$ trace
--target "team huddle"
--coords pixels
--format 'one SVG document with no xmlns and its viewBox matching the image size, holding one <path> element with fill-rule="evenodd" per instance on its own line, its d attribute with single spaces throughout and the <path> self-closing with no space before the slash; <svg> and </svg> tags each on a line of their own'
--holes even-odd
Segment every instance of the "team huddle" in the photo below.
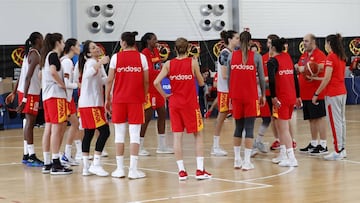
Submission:
<svg viewBox="0 0 360 203">
<path fill-rule="evenodd" d="M 161 61 L 157 46 L 157 39 L 155 33 L 146 33 L 141 39 L 140 50 L 136 45 L 135 37 L 137 32 L 122 32 L 120 43 L 122 49 L 110 58 L 102 55 L 99 47 L 92 41 L 85 41 L 81 52 L 79 42 L 72 38 L 65 41 L 60 33 L 47 34 L 44 39 L 40 33 L 34 31 L 26 42 L 24 59 L 17 86 L 6 99 L 6 103 L 12 103 L 17 93 L 19 105 L 17 111 L 25 115 L 24 130 L 24 153 L 22 162 L 29 166 L 42 167 L 43 174 L 61 175 L 73 173 L 71 166 L 81 165 L 78 161 L 82 160 L 82 175 L 110 176 L 102 166 L 101 157 L 110 134 L 109 116 L 113 124 L 115 135 L 116 168 L 111 174 L 112 178 L 125 178 L 124 156 L 126 131 L 128 127 L 130 140 L 130 163 L 127 178 L 136 179 L 147 177 L 145 173 L 138 169 L 138 156 L 146 156 L 150 154 L 144 147 L 144 141 L 147 128 L 155 110 L 157 114 L 158 145 L 156 153 L 174 153 L 179 173 L 179 180 L 185 180 L 189 177 L 183 162 L 182 139 L 184 132 L 194 135 L 196 163 L 195 178 L 199 180 L 208 179 L 213 176 L 204 168 L 203 123 L 197 93 L 197 86 L 203 86 L 204 82 L 197 58 L 188 57 L 189 42 L 184 38 L 178 38 L 175 42 L 176 57 L 165 62 Z M 269 35 L 268 40 L 269 53 L 262 56 L 251 49 L 251 34 L 246 31 L 240 33 L 230 30 L 221 32 L 221 38 L 226 46 L 220 53 L 217 63 L 217 97 L 219 113 L 217 119 L 213 146 L 211 150 L 211 155 L 224 156 L 228 153 L 220 147 L 220 134 L 225 119 L 230 112 L 235 120 L 234 139 L 234 168 L 245 171 L 255 169 L 251 159 L 259 151 L 267 153 L 262 138 L 271 121 L 280 153 L 272 162 L 283 167 L 297 167 L 298 163 L 295 154 L 290 122 L 294 108 L 303 106 L 304 120 L 309 120 L 312 138 L 308 146 L 299 151 L 316 155 L 329 154 L 323 157 L 327 160 L 339 160 L 346 157 L 345 144 L 346 127 L 345 122 L 345 113 L 346 91 L 344 82 L 345 56 L 340 35 L 329 35 L 326 39 L 326 49 L 330 51 L 327 57 L 316 47 L 314 35 L 309 34 L 304 37 L 305 52 L 294 66 L 291 56 L 284 51 L 286 40 L 275 35 Z M 38 112 L 40 99 L 43 103 L 45 127 L 42 139 L 43 162 L 35 154 L 33 139 L 33 130 Z M 171 128 L 174 138 L 173 147 L 167 146 L 165 132 L 166 108 L 167 99 Z M 328 154 L 326 143 L 326 118 L 328 118 L 334 139 L 334 152 Z M 171 93 L 164 92 L 160 82 L 165 78 L 170 79 Z M 257 116 L 263 119 L 258 135 L 254 140 L 254 126 Z M 70 125 L 67 133 L 64 154 L 60 156 L 60 148 L 69 121 Z M 91 141 L 95 135 L 96 139 L 94 155 L 91 163 L 90 149 Z M 76 107 L 73 96 L 74 89 L 79 89 L 78 107 Z M 311 62 L 315 64 L 319 71 L 314 74 L 310 66 Z M 72 156 L 72 142 L 76 145 L 76 156 Z M 72 58 L 79 55 L 78 62 L 74 65 Z M 243 159 L 240 153 L 244 142 Z M 109 70 L 105 71 L 105 64 L 109 64 Z"/>
</svg>

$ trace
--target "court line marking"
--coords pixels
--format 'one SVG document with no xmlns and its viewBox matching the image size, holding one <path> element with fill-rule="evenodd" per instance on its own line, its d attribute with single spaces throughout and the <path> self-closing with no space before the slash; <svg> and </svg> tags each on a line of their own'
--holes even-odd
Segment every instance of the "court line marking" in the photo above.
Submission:
<svg viewBox="0 0 360 203">
<path fill-rule="evenodd" d="M 4 166 L 17 165 L 22 165 L 22 163 L 18 163 L 14 162 L 12 163 L 6 163 L 0 164 L 0 166 Z"/>
<path fill-rule="evenodd" d="M 209 196 L 218 194 L 231 193 L 235 192 L 251 190 L 267 188 L 273 186 L 257 186 L 259 187 L 243 188 L 241 189 L 227 190 L 216 192 L 203 193 L 199 194 L 187 195 L 178 196 L 163 198 L 151 199 L 136 201 L 129 202 L 131 203 L 146 202 L 166 201 L 169 200 L 177 199 L 181 199 L 193 197 L 205 196 Z"/>
</svg>

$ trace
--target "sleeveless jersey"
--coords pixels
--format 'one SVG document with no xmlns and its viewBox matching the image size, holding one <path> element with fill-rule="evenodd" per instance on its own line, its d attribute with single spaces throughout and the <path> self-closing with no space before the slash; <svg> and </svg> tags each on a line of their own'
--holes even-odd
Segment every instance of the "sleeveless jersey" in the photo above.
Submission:
<svg viewBox="0 0 360 203">
<path fill-rule="evenodd" d="M 30 49 L 29 53 L 28 54 L 26 57 L 25 55 L 23 61 L 20 75 L 19 79 L 18 88 L 17 90 L 20 92 L 24 93 L 25 86 L 25 82 L 27 74 L 29 69 L 29 65 L 28 56 L 29 56 L 31 52 L 35 52 L 38 56 L 40 59 L 40 53 L 35 49 Z M 38 63 L 35 68 L 30 81 L 30 85 L 28 90 L 28 94 L 35 95 L 40 95 L 41 87 L 41 82 L 39 76 L 40 66 Z"/>
<path fill-rule="evenodd" d="M 257 71 L 254 60 L 254 52 L 250 51 L 248 53 L 248 59 L 246 64 L 243 64 L 242 59 L 242 50 L 233 51 L 230 68 L 231 68 L 230 73 L 229 98 L 241 100 L 245 102 L 251 102 L 258 99 L 257 81 L 256 76 Z"/>
<path fill-rule="evenodd" d="M 60 88 L 53 78 L 50 71 L 49 56 L 52 53 L 56 53 L 52 51 L 48 53 L 46 57 L 44 66 L 42 72 L 42 97 L 43 101 L 44 101 L 51 98 L 66 98 L 66 94 L 65 90 Z M 57 73 L 62 80 L 64 80 L 63 76 L 64 76 L 62 67 Z"/>
<path fill-rule="evenodd" d="M 174 59 L 170 60 L 170 63 L 168 77 L 170 81 L 171 91 L 172 95 L 169 99 L 169 107 L 180 108 L 193 109 L 198 107 L 198 103 L 196 90 L 196 86 L 195 77 L 193 73 L 192 66 L 192 58 L 188 58 L 180 59 Z"/>
<path fill-rule="evenodd" d="M 143 65 L 141 59 L 141 53 L 135 50 L 131 50 L 127 51 L 122 51 L 116 54 L 117 60 L 115 70 L 115 78 L 113 92 L 113 103 L 141 103 L 145 102 L 144 81 L 144 74 Z"/>
<path fill-rule="evenodd" d="M 285 53 L 280 53 L 280 54 L 274 57 L 278 62 L 279 66 L 277 71 L 275 75 L 276 95 L 281 102 L 284 102 L 288 104 L 295 104 L 296 102 L 296 95 L 294 77 L 294 68 L 292 60 L 289 54 Z"/>
</svg>

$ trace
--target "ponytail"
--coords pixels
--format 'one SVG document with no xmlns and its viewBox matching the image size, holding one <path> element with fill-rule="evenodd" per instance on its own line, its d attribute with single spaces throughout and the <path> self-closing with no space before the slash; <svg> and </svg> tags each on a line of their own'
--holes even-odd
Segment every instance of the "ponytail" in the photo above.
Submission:
<svg viewBox="0 0 360 203">
<path fill-rule="evenodd" d="M 25 56 L 27 56 L 29 52 L 30 48 L 36 44 L 36 40 L 41 39 L 44 37 L 40 34 L 42 33 L 36 32 L 32 32 L 34 33 L 31 33 L 29 37 L 25 42 L 25 51 L 24 49 Z"/>
<path fill-rule="evenodd" d="M 89 48 L 91 42 L 92 44 L 92 41 L 89 40 L 85 41 L 83 47 L 83 51 L 80 53 L 78 61 L 78 64 L 80 76 L 82 76 L 84 68 L 85 63 L 88 58 L 88 57 L 87 53 L 88 54 L 90 53 L 90 49 Z"/>
<path fill-rule="evenodd" d="M 221 41 L 222 39 L 227 46 L 229 43 L 229 39 L 232 39 L 237 32 L 233 30 L 224 31 L 226 30 L 223 31 L 220 33 Z"/>
<path fill-rule="evenodd" d="M 146 33 L 142 36 L 141 41 L 141 50 L 142 50 L 148 47 L 148 40 L 149 40 L 156 34 L 152 33 L 148 32 L 149 33 Z"/>
<path fill-rule="evenodd" d="M 242 59 L 243 64 L 246 64 L 248 60 L 249 44 L 250 46 L 251 34 L 249 32 L 245 31 L 244 30 L 241 34 L 240 32 L 240 48 L 242 52 Z"/>
<path fill-rule="evenodd" d="M 42 50 L 41 52 L 41 56 L 40 67 L 42 67 L 44 66 L 47 55 L 47 54 L 55 48 L 56 42 L 61 42 L 61 41 L 63 38 L 62 34 L 58 33 L 48 33 L 45 37 L 43 44 Z"/>
<path fill-rule="evenodd" d="M 73 38 L 70 38 L 66 40 L 64 49 L 63 53 L 66 54 L 68 54 L 70 52 L 71 48 L 71 47 L 76 46 L 77 42 L 77 39 Z"/>
<path fill-rule="evenodd" d="M 342 41 L 342 37 L 338 32 L 336 35 L 332 34 L 333 35 L 328 35 L 326 38 L 326 42 L 328 42 L 331 48 L 332 52 L 336 54 L 341 60 L 346 61 L 347 59 L 345 52 L 345 50 Z"/>
<path fill-rule="evenodd" d="M 122 33 L 121 38 L 121 40 L 126 42 L 127 46 L 131 47 L 135 46 L 135 36 L 139 35 L 137 34 L 139 33 L 135 31 L 133 32 L 126 32 Z"/>
<path fill-rule="evenodd" d="M 271 41 L 271 45 L 274 47 L 275 47 L 277 53 L 281 53 L 285 48 L 285 46 L 284 46 L 287 42 L 288 41 L 284 38 L 279 38 L 281 39 L 274 39 Z"/>
</svg>

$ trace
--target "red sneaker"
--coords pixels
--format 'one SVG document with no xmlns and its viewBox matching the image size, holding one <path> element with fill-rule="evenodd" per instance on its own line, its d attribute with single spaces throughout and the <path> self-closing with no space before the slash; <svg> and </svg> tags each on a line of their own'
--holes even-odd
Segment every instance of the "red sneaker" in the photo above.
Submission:
<svg viewBox="0 0 360 203">
<path fill-rule="evenodd" d="M 199 170 L 196 171 L 196 176 L 195 176 L 197 180 L 202 180 L 211 178 L 212 176 L 211 174 L 204 170 L 203 171 Z"/>
<path fill-rule="evenodd" d="M 210 117 L 212 112 L 213 111 L 207 111 L 204 115 L 204 116 L 206 119 Z"/>
<path fill-rule="evenodd" d="M 179 172 L 179 180 L 182 181 L 186 180 L 188 177 L 188 175 L 186 171 L 183 170 Z"/>
<path fill-rule="evenodd" d="M 275 150 L 280 148 L 280 142 L 277 140 L 275 140 L 270 147 L 271 150 Z"/>
<path fill-rule="evenodd" d="M 297 145 L 296 141 L 293 140 L 292 142 L 293 146 L 294 151 L 297 147 Z"/>
</svg>

